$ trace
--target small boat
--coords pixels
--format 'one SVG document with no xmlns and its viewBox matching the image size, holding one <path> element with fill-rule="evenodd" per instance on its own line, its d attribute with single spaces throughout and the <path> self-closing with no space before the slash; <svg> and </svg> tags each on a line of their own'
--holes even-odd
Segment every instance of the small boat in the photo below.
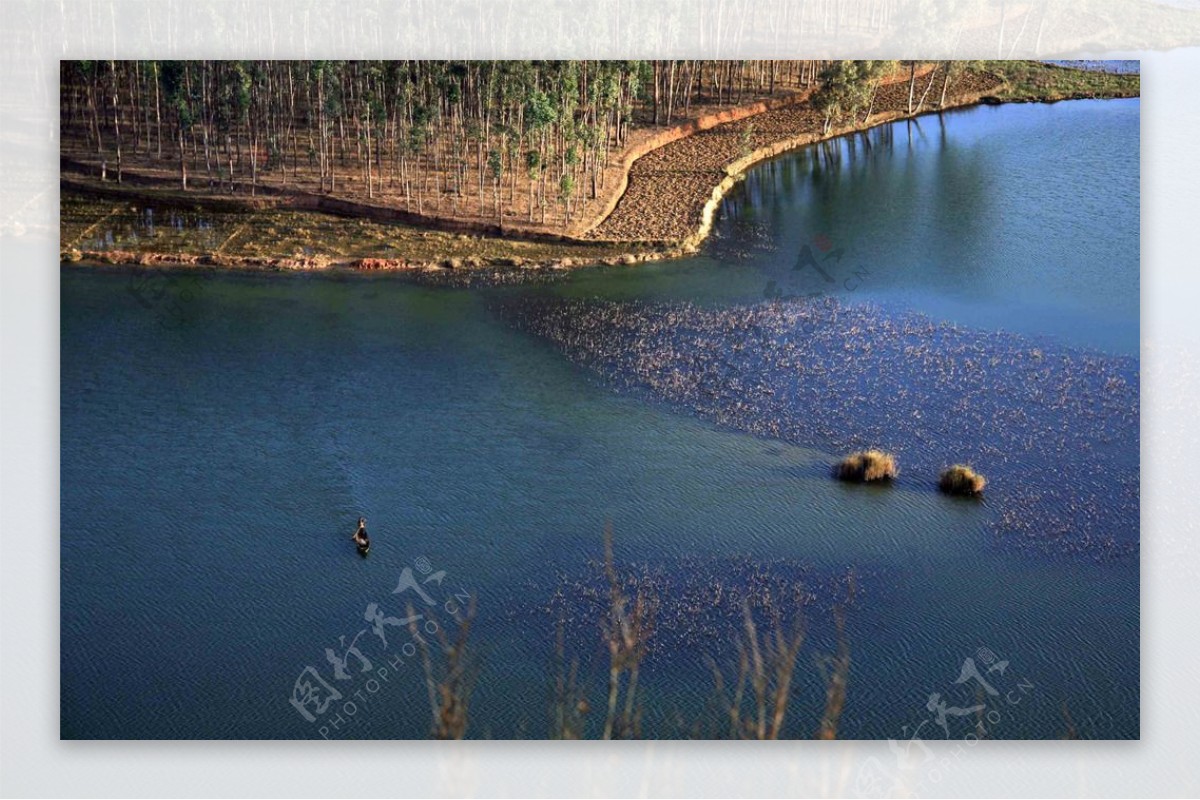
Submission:
<svg viewBox="0 0 1200 800">
<path fill-rule="evenodd" d="M 360 518 L 358 522 L 358 526 L 352 538 L 360 555 L 365 556 L 369 553 L 370 547 L 370 540 L 365 527 L 365 518 Z"/>
</svg>

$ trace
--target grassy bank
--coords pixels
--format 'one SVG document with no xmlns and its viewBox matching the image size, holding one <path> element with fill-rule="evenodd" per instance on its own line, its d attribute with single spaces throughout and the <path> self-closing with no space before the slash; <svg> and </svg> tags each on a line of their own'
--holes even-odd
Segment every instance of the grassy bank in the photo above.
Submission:
<svg viewBox="0 0 1200 800">
<path fill-rule="evenodd" d="M 1033 61 L 984 61 L 982 66 L 1002 79 L 1004 83 L 995 95 L 997 99 L 1008 102 L 1053 102 L 1070 99 L 1135 97 L 1140 95 L 1140 75 L 1111 73 L 1094 70 L 1084 70 Z"/>
<path fill-rule="evenodd" d="M 127 199 L 64 194 L 60 209 L 61 261 L 69 263 L 127 264 L 147 266 L 200 266 L 274 270 L 334 269 L 379 270 L 464 270 L 492 267 L 529 268 L 564 268 L 581 265 L 633 263 L 670 256 L 664 249 L 598 242 L 540 241 L 467 234 L 318 213 L 264 208 L 209 208 L 186 203 L 176 196 L 138 193 Z"/>
</svg>

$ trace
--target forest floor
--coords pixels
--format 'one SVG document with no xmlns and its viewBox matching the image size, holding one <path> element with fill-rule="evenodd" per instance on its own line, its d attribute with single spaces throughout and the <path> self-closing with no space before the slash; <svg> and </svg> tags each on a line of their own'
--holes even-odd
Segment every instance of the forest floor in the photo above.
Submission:
<svg viewBox="0 0 1200 800">
<path fill-rule="evenodd" d="M 906 117 L 985 102 L 1045 102 L 1084 97 L 1126 97 L 1140 94 L 1140 76 L 1079 70 L 1032 62 L 988 62 L 980 69 L 967 72 L 951 84 L 944 106 L 939 106 L 943 70 L 925 64 L 914 83 L 915 114 L 908 113 L 909 85 L 906 71 L 879 88 L 870 117 L 824 131 L 824 118 L 802 91 L 722 110 L 701 108 L 693 120 L 666 129 L 640 129 L 611 161 L 618 173 L 605 178 L 606 191 L 580 208 L 571 224 L 543 229 L 504 226 L 469 218 L 413 214 L 354 197 L 324 197 L 305 192 L 267 191 L 253 197 L 179 191 L 172 176 L 125 171 L 126 181 L 119 186 L 64 155 L 60 239 L 63 262 L 151 265 L 186 265 L 274 270 L 343 268 L 439 271 L 478 267 L 559 268 L 591 264 L 628 264 L 674 257 L 692 251 L 704 237 L 721 197 L 750 165 L 790 149 Z"/>
</svg>

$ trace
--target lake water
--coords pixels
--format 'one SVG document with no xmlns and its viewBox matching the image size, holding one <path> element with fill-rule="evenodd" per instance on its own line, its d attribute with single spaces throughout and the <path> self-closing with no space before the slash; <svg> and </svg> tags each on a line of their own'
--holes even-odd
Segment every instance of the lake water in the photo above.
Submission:
<svg viewBox="0 0 1200 800">
<path fill-rule="evenodd" d="M 641 677 L 645 734 L 673 737 L 703 728 L 712 715 L 712 658 L 728 672 L 736 653 L 741 597 L 769 591 L 808 627 L 786 733 L 809 738 L 820 720 L 835 605 L 844 605 L 851 666 L 841 737 L 963 738 L 981 715 L 992 738 L 1133 738 L 1139 735 L 1138 372 L 1138 100 L 976 108 L 889 126 L 760 164 L 727 199 L 702 254 L 679 262 L 581 271 L 549 283 L 467 289 L 419 287 L 391 277 L 202 275 L 179 283 L 118 270 L 62 269 L 61 432 L 61 725 L 64 738 L 398 738 L 427 736 L 430 716 L 421 667 L 396 620 L 413 610 L 435 616 L 416 589 L 392 593 L 407 574 L 434 604 L 443 623 L 458 597 L 475 596 L 478 667 L 468 729 L 472 737 L 546 737 L 558 618 L 593 709 L 602 708 L 606 674 L 598 606 L 603 526 L 612 522 L 618 567 L 638 573 L 659 595 L 658 627 Z M 827 473 L 841 446 L 871 434 L 901 452 L 902 478 L 886 489 L 838 486 Z M 952 501 L 933 491 L 930 472 L 949 449 L 986 466 L 992 482 L 984 503 Z M 289 700 L 301 675 L 343 696 L 310 722 Z M 721 363 L 707 400 L 664 384 L 664 371 Z M 358 515 L 367 516 L 374 546 L 360 559 L 348 540 Z M 737 406 L 744 382 L 761 377 L 774 398 Z M 351 656 L 340 681 L 330 660 L 354 642 L 373 669 Z M 970 393 L 971 408 L 936 400 L 941 385 Z M 688 339 L 659 322 L 670 313 L 692 326 Z M 964 673 L 967 657 L 995 695 Z M 915 422 L 922 406 L 950 421 Z M 1036 491 L 1054 473 L 1066 486 Z"/>
</svg>

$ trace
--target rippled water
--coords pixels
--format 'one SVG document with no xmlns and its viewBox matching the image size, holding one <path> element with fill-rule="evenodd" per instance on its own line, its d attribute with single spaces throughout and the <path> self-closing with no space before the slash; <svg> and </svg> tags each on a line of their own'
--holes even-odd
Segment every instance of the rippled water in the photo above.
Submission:
<svg viewBox="0 0 1200 800">
<path fill-rule="evenodd" d="M 574 361 L 595 370 L 618 389 L 635 391 L 730 428 L 838 452 L 881 446 L 924 475 L 927 486 L 942 467 L 967 462 L 999 482 L 991 494 L 998 518 L 995 527 L 1006 543 L 1108 559 L 1136 552 L 1138 545 L 1138 377 L 1136 360 L 1068 349 L 1034 347 L 1026 337 L 968 330 L 914 314 L 888 315 L 872 304 L 845 305 L 834 300 L 790 300 L 705 310 L 685 305 L 540 300 L 513 303 L 503 309 L 516 324 L 553 341 Z"/>
<path fill-rule="evenodd" d="M 418 665 L 400 652 L 401 632 L 385 627 L 386 647 L 363 616 L 369 602 L 403 617 L 403 597 L 392 593 L 404 568 L 445 577 L 424 586 L 438 599 L 477 595 L 480 673 L 471 703 L 472 736 L 546 736 L 555 621 L 560 615 L 594 709 L 601 707 L 605 679 L 598 623 L 603 524 L 613 522 L 617 561 L 657 590 L 660 626 L 642 676 L 647 734 L 669 736 L 705 729 L 713 683 L 707 656 L 727 668 L 735 656 L 741 599 L 770 593 L 809 622 L 787 733 L 812 736 L 824 701 L 821 654 L 833 651 L 831 607 L 845 603 L 852 664 L 841 736 L 903 738 L 931 718 L 929 695 L 968 708 L 977 693 L 955 682 L 969 656 L 1000 691 L 1023 686 L 1020 705 L 1000 704 L 989 736 L 1058 738 L 1068 731 L 1063 708 L 1084 737 L 1138 736 L 1137 369 L 1137 101 L 978 109 L 896 126 L 761 165 L 724 204 L 714 238 L 699 257 L 677 263 L 580 272 L 554 284 L 460 290 L 417 287 L 388 278 L 202 276 L 191 282 L 79 269 L 62 270 L 62 735 L 70 737 L 318 737 L 289 701 L 296 678 L 309 665 L 358 703 L 332 737 L 424 737 L 430 719 Z M 1003 527 L 1011 489 L 1045 478 L 1058 451 L 1064 476 L 1077 476 L 1087 499 L 1062 536 Z M 949 501 L 929 485 L 945 439 L 979 448 L 1001 442 L 984 503 Z M 901 479 L 889 489 L 831 483 L 827 468 L 841 445 L 890 433 L 903 454 Z M 934 398 L 941 379 L 972 390 L 965 432 L 899 421 L 879 399 L 909 388 L 908 413 Z M 358 643 L 382 681 L 336 680 L 323 652 L 365 629 Z M 610 358 L 588 359 L 612 315 L 628 321 Z M 687 384 L 689 363 L 704 369 L 719 403 L 669 389 Z M 359 513 L 369 517 L 373 552 L 361 560 L 347 541 Z M 776 391 L 731 408 L 743 377 Z M 658 325 L 667 313 L 687 313 L 692 337 Z M 959 739 L 969 724 L 951 715 L 947 733 Z M 780 356 L 806 368 L 785 376 Z"/>
</svg>

